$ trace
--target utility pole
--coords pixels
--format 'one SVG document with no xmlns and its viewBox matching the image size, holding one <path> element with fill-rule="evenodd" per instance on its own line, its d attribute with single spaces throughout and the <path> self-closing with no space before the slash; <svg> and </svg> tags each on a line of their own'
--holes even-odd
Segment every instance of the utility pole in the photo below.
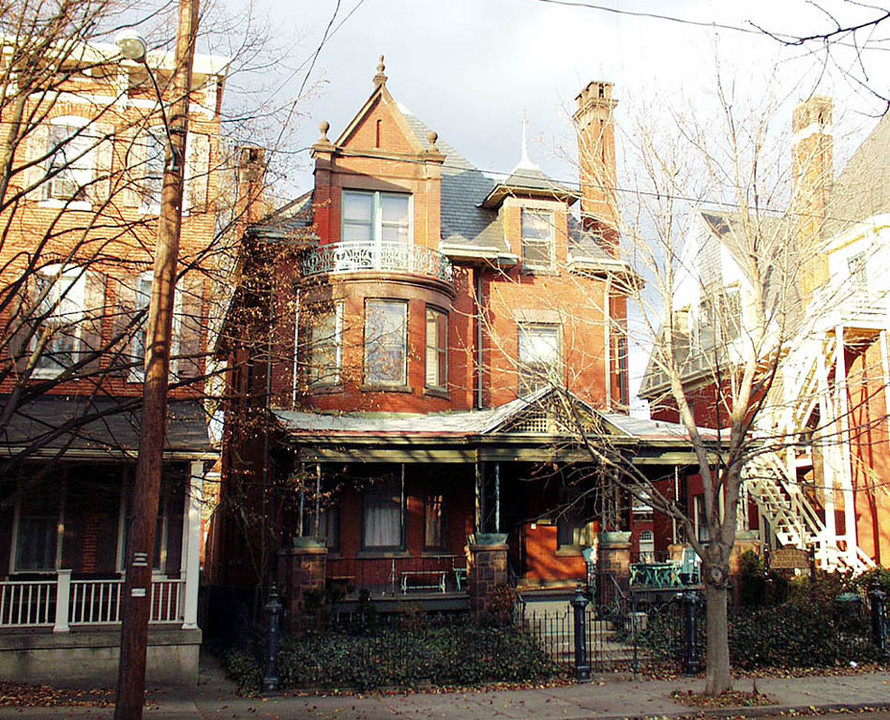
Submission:
<svg viewBox="0 0 890 720">
<path fill-rule="evenodd" d="M 167 145 L 152 284 L 147 320 L 142 422 L 134 491 L 134 517 L 129 533 L 124 590 L 121 646 L 114 720 L 141 720 L 143 713 L 148 632 L 151 607 L 151 585 L 157 515 L 165 439 L 173 311 L 181 226 L 184 166 L 190 93 L 197 26 L 199 0 L 180 0 L 173 74 L 167 91 L 172 99 L 167 114 Z M 158 101 L 164 110 L 163 96 L 159 92 Z"/>
</svg>

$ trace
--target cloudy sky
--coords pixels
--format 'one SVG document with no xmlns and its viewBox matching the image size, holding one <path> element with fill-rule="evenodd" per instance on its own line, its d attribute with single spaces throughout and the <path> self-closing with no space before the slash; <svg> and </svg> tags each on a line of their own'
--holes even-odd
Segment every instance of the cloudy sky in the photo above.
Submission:
<svg viewBox="0 0 890 720">
<path fill-rule="evenodd" d="M 743 102 L 778 104 L 777 123 L 787 132 L 792 106 L 814 92 L 836 97 L 836 156 L 838 168 L 887 106 L 860 85 L 861 79 L 886 97 L 890 92 L 890 43 L 879 40 L 890 35 L 890 22 L 859 41 L 870 41 L 859 65 L 851 47 L 837 47 L 827 63 L 817 48 L 788 47 L 762 33 L 757 26 L 778 35 L 804 36 L 832 29 L 832 16 L 845 25 L 877 14 L 848 0 L 819 0 L 823 9 L 803 0 L 439 0 L 258 0 L 252 9 L 260 24 L 267 20 L 272 41 L 282 55 L 257 75 L 233 78 L 229 90 L 231 97 L 251 90 L 258 96 L 275 89 L 264 131 L 282 139 L 277 158 L 287 174 L 281 202 L 311 188 L 312 178 L 308 149 L 319 136 L 319 122 L 331 122 L 330 138 L 336 138 L 370 95 L 379 55 L 384 55 L 391 94 L 480 169 L 508 173 L 519 161 L 522 118 L 528 118 L 530 155 L 552 178 L 568 183 L 576 180 L 574 133 L 570 122 L 576 94 L 592 79 L 614 82 L 619 127 L 632 128 L 631 116 L 693 106 L 699 109 L 714 101 L 717 73 Z M 645 367 L 646 353 L 636 353 L 631 373 L 639 379 Z"/>
<path fill-rule="evenodd" d="M 802 0 L 613 0 L 552 2 L 547 0 L 356 0 L 259 0 L 255 14 L 270 19 L 272 36 L 288 55 L 265 75 L 281 85 L 278 99 L 295 97 L 302 86 L 304 91 L 290 120 L 286 148 L 298 167 L 289 174 L 290 186 L 301 191 L 311 185 L 307 147 L 317 138 L 319 121 L 331 122 L 331 137 L 338 135 L 369 95 L 379 55 L 384 54 L 389 87 L 394 96 L 480 168 L 508 172 L 519 159 L 521 120 L 528 116 L 531 157 L 555 178 L 572 181 L 575 170 L 561 158 L 574 150 L 570 117 L 575 95 L 592 79 L 613 81 L 621 103 L 618 116 L 667 105 L 703 102 L 714 92 L 717 68 L 754 101 L 768 91 L 788 108 L 814 90 L 838 97 L 849 110 L 841 116 L 846 134 L 860 137 L 882 105 L 875 97 L 855 86 L 837 66 L 822 67 L 818 56 L 802 48 L 788 48 L 758 32 L 755 25 L 778 34 L 805 35 L 826 30 L 833 24 L 827 13 Z M 870 50 L 865 55 L 870 82 L 887 96 L 890 43 L 883 43 L 884 51 Z M 825 0 L 822 7 L 844 23 L 876 14 L 844 0 Z M 841 49 L 834 57 L 861 77 L 850 49 Z M 890 36 L 890 27 L 883 27 L 877 35 Z M 650 16 L 646 13 L 668 16 L 678 21 Z"/>
</svg>

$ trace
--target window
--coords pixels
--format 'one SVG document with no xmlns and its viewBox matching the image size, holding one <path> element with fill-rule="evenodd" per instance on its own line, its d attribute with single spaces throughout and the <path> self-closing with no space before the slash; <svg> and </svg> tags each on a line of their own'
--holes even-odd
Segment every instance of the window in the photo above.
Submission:
<svg viewBox="0 0 890 720">
<path fill-rule="evenodd" d="M 448 318 L 447 313 L 437 309 L 428 307 L 426 311 L 426 378 L 425 383 L 427 388 L 446 391 L 448 382 L 447 377 Z"/>
<path fill-rule="evenodd" d="M 54 119 L 49 126 L 48 149 L 51 154 L 47 170 L 50 177 L 46 187 L 48 199 L 86 201 L 88 188 L 93 180 L 95 160 L 93 149 L 97 141 L 89 131 L 87 119 L 71 117 Z"/>
<path fill-rule="evenodd" d="M 519 324 L 519 362 L 520 392 L 527 393 L 548 385 L 560 385 L 562 381 L 562 357 L 560 331 L 560 326 L 553 324 Z"/>
<path fill-rule="evenodd" d="M 20 487 L 16 542 L 15 565 L 16 571 L 53 571 L 57 569 L 57 561 L 62 525 L 62 519 L 60 499 L 62 495 L 58 488 L 49 487 L 50 483 L 43 482 L 27 489 L 27 493 Z"/>
<path fill-rule="evenodd" d="M 706 513 L 705 508 L 704 495 L 698 495 L 693 497 L 693 505 L 695 524 L 695 530 L 698 541 L 702 543 L 708 543 L 710 539 Z"/>
<path fill-rule="evenodd" d="M 441 549 L 445 546 L 444 529 L 444 517 L 443 513 L 444 505 L 444 496 L 441 494 L 427 494 L 425 499 L 424 510 L 424 547 L 431 549 Z"/>
<path fill-rule="evenodd" d="M 380 385 L 403 386 L 407 385 L 407 302 L 392 300 L 368 300 L 366 304 L 365 329 L 365 383 L 369 385 Z"/>
<path fill-rule="evenodd" d="M 866 287 L 867 283 L 867 278 L 866 257 L 864 252 L 859 252 L 847 258 L 847 265 L 851 281 L 855 287 L 860 288 Z"/>
<path fill-rule="evenodd" d="M 403 549 L 403 488 L 400 479 L 394 476 L 387 476 L 363 493 L 363 548 L 382 550 L 387 549 L 392 550 Z"/>
<path fill-rule="evenodd" d="M 42 350 L 35 366 L 37 376 L 54 376 L 74 364 L 84 312 L 86 270 L 82 268 L 65 268 L 59 264 L 40 269 L 35 276 L 35 319 L 40 323 L 39 331 L 34 333 L 31 346 L 36 351 L 42 342 Z"/>
<path fill-rule="evenodd" d="M 136 183 L 141 203 L 141 211 L 149 213 L 158 213 L 160 208 L 165 164 L 166 142 L 166 135 L 163 128 L 154 128 L 141 134 L 138 139 L 136 148 L 138 165 L 136 175 Z"/>
<path fill-rule="evenodd" d="M 639 540 L 639 561 L 645 563 L 650 563 L 654 562 L 655 554 L 654 533 L 650 530 L 643 530 L 640 535 Z"/>
<path fill-rule="evenodd" d="M 556 522 L 557 528 L 557 544 L 558 548 L 577 548 L 581 546 L 582 542 L 582 536 L 585 523 L 577 517 L 578 513 L 572 507 L 563 514 L 558 517 Z"/>
<path fill-rule="evenodd" d="M 342 326 L 343 302 L 337 302 L 332 305 L 309 313 L 311 325 L 308 329 L 309 349 L 309 387 L 337 386 L 341 381 L 342 355 Z"/>
<path fill-rule="evenodd" d="M 375 192 L 345 191 L 343 192 L 342 223 L 342 241 L 359 243 L 390 244 L 406 244 L 410 242 L 410 195 Z"/>
<path fill-rule="evenodd" d="M 551 212 L 534 211 L 522 209 L 522 255 L 523 269 L 530 270 L 553 270 L 555 265 L 553 234 L 553 217 Z"/>
<path fill-rule="evenodd" d="M 134 334 L 131 353 L 134 363 L 132 372 L 135 380 L 141 380 L 144 375 L 144 364 L 146 349 L 146 339 L 147 330 L 145 326 L 147 318 L 147 312 L 150 300 L 153 277 L 151 273 L 144 273 L 136 279 L 135 296 L 135 313 L 143 313 L 142 325 Z"/>
</svg>

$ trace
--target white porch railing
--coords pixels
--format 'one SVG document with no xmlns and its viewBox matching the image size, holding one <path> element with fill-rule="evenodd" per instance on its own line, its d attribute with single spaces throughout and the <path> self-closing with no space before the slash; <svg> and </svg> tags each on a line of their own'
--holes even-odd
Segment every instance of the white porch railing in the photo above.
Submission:
<svg viewBox="0 0 890 720">
<path fill-rule="evenodd" d="M 121 622 L 123 585 L 123 579 L 103 580 L 71 580 L 71 570 L 61 570 L 53 580 L 0 581 L 0 628 L 30 628 L 51 627 L 54 632 L 66 632 L 73 626 L 115 625 Z M 184 624 L 185 579 L 159 579 L 152 581 L 150 623 Z"/>
<path fill-rule="evenodd" d="M 304 277 L 308 277 L 321 274 L 336 274 L 366 271 L 375 271 L 395 273 L 407 273 L 430 276 L 446 283 L 453 283 L 453 268 L 449 258 L 433 249 L 400 242 L 347 241 L 317 247 L 307 252 L 302 261 L 302 270 Z"/>
</svg>

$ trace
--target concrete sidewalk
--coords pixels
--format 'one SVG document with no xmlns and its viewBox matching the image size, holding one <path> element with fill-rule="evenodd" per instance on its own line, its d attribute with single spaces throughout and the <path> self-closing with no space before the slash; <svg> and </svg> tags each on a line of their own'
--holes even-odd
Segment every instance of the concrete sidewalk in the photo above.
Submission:
<svg viewBox="0 0 890 720">
<path fill-rule="evenodd" d="M 701 690 L 702 679 L 636 680 L 605 676 L 595 677 L 591 684 L 528 690 L 491 690 L 397 694 L 291 696 L 247 699 L 235 697 L 232 685 L 222 678 L 219 669 L 211 667 L 204 671 L 200 685 L 191 691 L 157 691 L 152 693 L 153 704 L 145 713 L 146 720 L 196 720 L 200 718 L 246 718 L 328 720 L 389 720 L 393 718 L 422 718 L 426 720 L 492 720 L 509 719 L 562 720 L 682 717 L 703 713 L 713 716 L 757 716 L 813 708 L 828 711 L 841 708 L 890 708 L 890 673 L 864 673 L 846 676 L 824 676 L 800 678 L 765 678 L 756 680 L 758 690 L 773 697 L 778 704 L 767 708 L 725 708 L 718 710 L 702 711 L 677 704 L 669 696 L 673 690 Z M 104 718 L 113 716 L 112 710 L 91 708 L 0 708 L 0 718 Z M 753 682 L 748 679 L 736 679 L 735 690 L 750 690 Z"/>
</svg>

